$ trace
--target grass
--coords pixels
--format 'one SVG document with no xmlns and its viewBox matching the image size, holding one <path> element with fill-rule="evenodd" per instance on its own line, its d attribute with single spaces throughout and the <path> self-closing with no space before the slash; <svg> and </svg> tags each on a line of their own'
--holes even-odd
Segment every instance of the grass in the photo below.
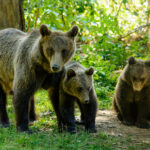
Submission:
<svg viewBox="0 0 150 150">
<path fill-rule="evenodd" d="M 8 104 L 8 108 L 11 125 L 9 128 L 0 128 L 0 150 L 33 150 L 88 150 L 115 150 L 122 149 L 126 148 L 130 150 L 134 150 L 142 149 L 146 147 L 150 146 L 150 145 L 133 145 L 130 138 L 125 138 L 114 136 L 107 135 L 102 132 L 104 131 L 99 131 L 98 133 L 94 134 L 89 134 L 85 132 L 84 131 L 83 127 L 79 126 L 77 128 L 78 131 L 77 134 L 72 135 L 68 133 L 58 133 L 57 129 L 56 120 L 55 114 L 53 113 L 51 104 L 49 102 L 47 94 L 45 91 L 38 91 L 36 94 L 36 110 L 38 117 L 38 121 L 34 122 L 34 124 L 30 125 L 30 127 L 33 132 L 34 133 L 30 135 L 26 133 L 17 133 L 16 131 L 14 119 L 14 111 L 12 105 L 11 98 L 9 98 Z"/>
<path fill-rule="evenodd" d="M 131 140 L 127 138 L 128 139 L 124 139 L 119 137 L 110 136 L 106 135 L 101 132 L 97 134 L 91 136 L 91 134 L 86 133 L 80 130 L 77 134 L 71 135 L 67 133 L 61 133 L 63 134 L 58 133 L 56 128 L 51 129 L 52 126 L 50 126 L 45 131 L 43 128 L 44 125 L 40 125 L 39 128 L 32 126 L 31 129 L 35 132 L 31 135 L 29 135 L 25 133 L 17 133 L 14 126 L 12 126 L 6 129 L 0 129 L 0 135 L 1 133 L 0 140 L 0 149 L 3 150 L 34 150 L 84 150 L 115 150 L 127 148 L 127 149 L 131 150 L 135 149 L 136 150 L 139 148 L 143 148 L 147 146 L 145 145 L 131 146 Z"/>
</svg>

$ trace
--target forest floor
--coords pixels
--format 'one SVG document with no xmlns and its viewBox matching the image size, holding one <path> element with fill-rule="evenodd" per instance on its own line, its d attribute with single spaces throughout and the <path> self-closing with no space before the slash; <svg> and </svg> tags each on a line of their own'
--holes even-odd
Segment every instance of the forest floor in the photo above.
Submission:
<svg viewBox="0 0 150 150">
<path fill-rule="evenodd" d="M 112 110 L 99 110 L 97 114 L 96 123 L 96 124 L 98 131 L 101 131 L 107 134 L 115 137 L 126 138 L 130 138 L 132 143 L 135 144 L 150 144 L 150 129 L 144 129 L 138 128 L 134 126 L 126 126 L 124 125 L 118 120 L 116 115 L 114 111 Z M 149 150 L 150 148 L 150 147 L 148 148 Z"/>
</svg>

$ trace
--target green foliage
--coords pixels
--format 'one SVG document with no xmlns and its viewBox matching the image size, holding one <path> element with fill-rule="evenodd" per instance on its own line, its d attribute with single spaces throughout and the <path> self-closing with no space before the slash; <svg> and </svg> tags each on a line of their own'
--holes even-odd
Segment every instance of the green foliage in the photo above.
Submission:
<svg viewBox="0 0 150 150">
<path fill-rule="evenodd" d="M 111 105 L 112 97 L 115 86 L 118 75 L 112 72 L 116 69 L 116 65 L 111 64 L 110 61 L 110 60 L 105 61 L 101 58 L 100 53 L 99 51 L 98 51 L 94 48 L 87 45 L 82 45 L 81 47 L 82 51 L 78 50 L 74 59 L 74 60 L 78 61 L 84 66 L 88 68 L 90 66 L 94 66 L 95 70 L 94 78 L 95 88 L 97 95 L 99 99 L 99 108 L 107 108 L 111 107 Z"/>
</svg>

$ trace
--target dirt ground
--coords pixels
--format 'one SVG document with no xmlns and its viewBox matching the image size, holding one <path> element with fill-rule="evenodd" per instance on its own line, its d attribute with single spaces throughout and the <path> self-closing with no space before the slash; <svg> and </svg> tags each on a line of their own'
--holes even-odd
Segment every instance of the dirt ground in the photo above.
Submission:
<svg viewBox="0 0 150 150">
<path fill-rule="evenodd" d="M 150 129 L 144 129 L 138 128 L 134 126 L 126 126 L 121 123 L 117 118 L 115 112 L 112 110 L 99 110 L 97 114 L 96 123 L 97 128 L 100 132 L 100 130 L 105 133 L 109 135 L 111 135 L 121 137 L 130 137 L 133 143 L 134 142 L 136 144 L 141 143 L 139 144 L 145 143 L 150 144 Z"/>
</svg>

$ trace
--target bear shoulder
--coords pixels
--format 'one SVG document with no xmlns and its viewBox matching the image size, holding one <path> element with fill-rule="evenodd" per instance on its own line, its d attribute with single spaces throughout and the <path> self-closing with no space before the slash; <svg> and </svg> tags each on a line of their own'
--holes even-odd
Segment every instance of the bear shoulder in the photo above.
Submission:
<svg viewBox="0 0 150 150">
<path fill-rule="evenodd" d="M 40 34 L 39 30 L 33 29 L 35 30 L 30 31 L 32 32 L 27 33 L 27 36 L 30 38 L 35 38 L 40 36 Z"/>
</svg>

